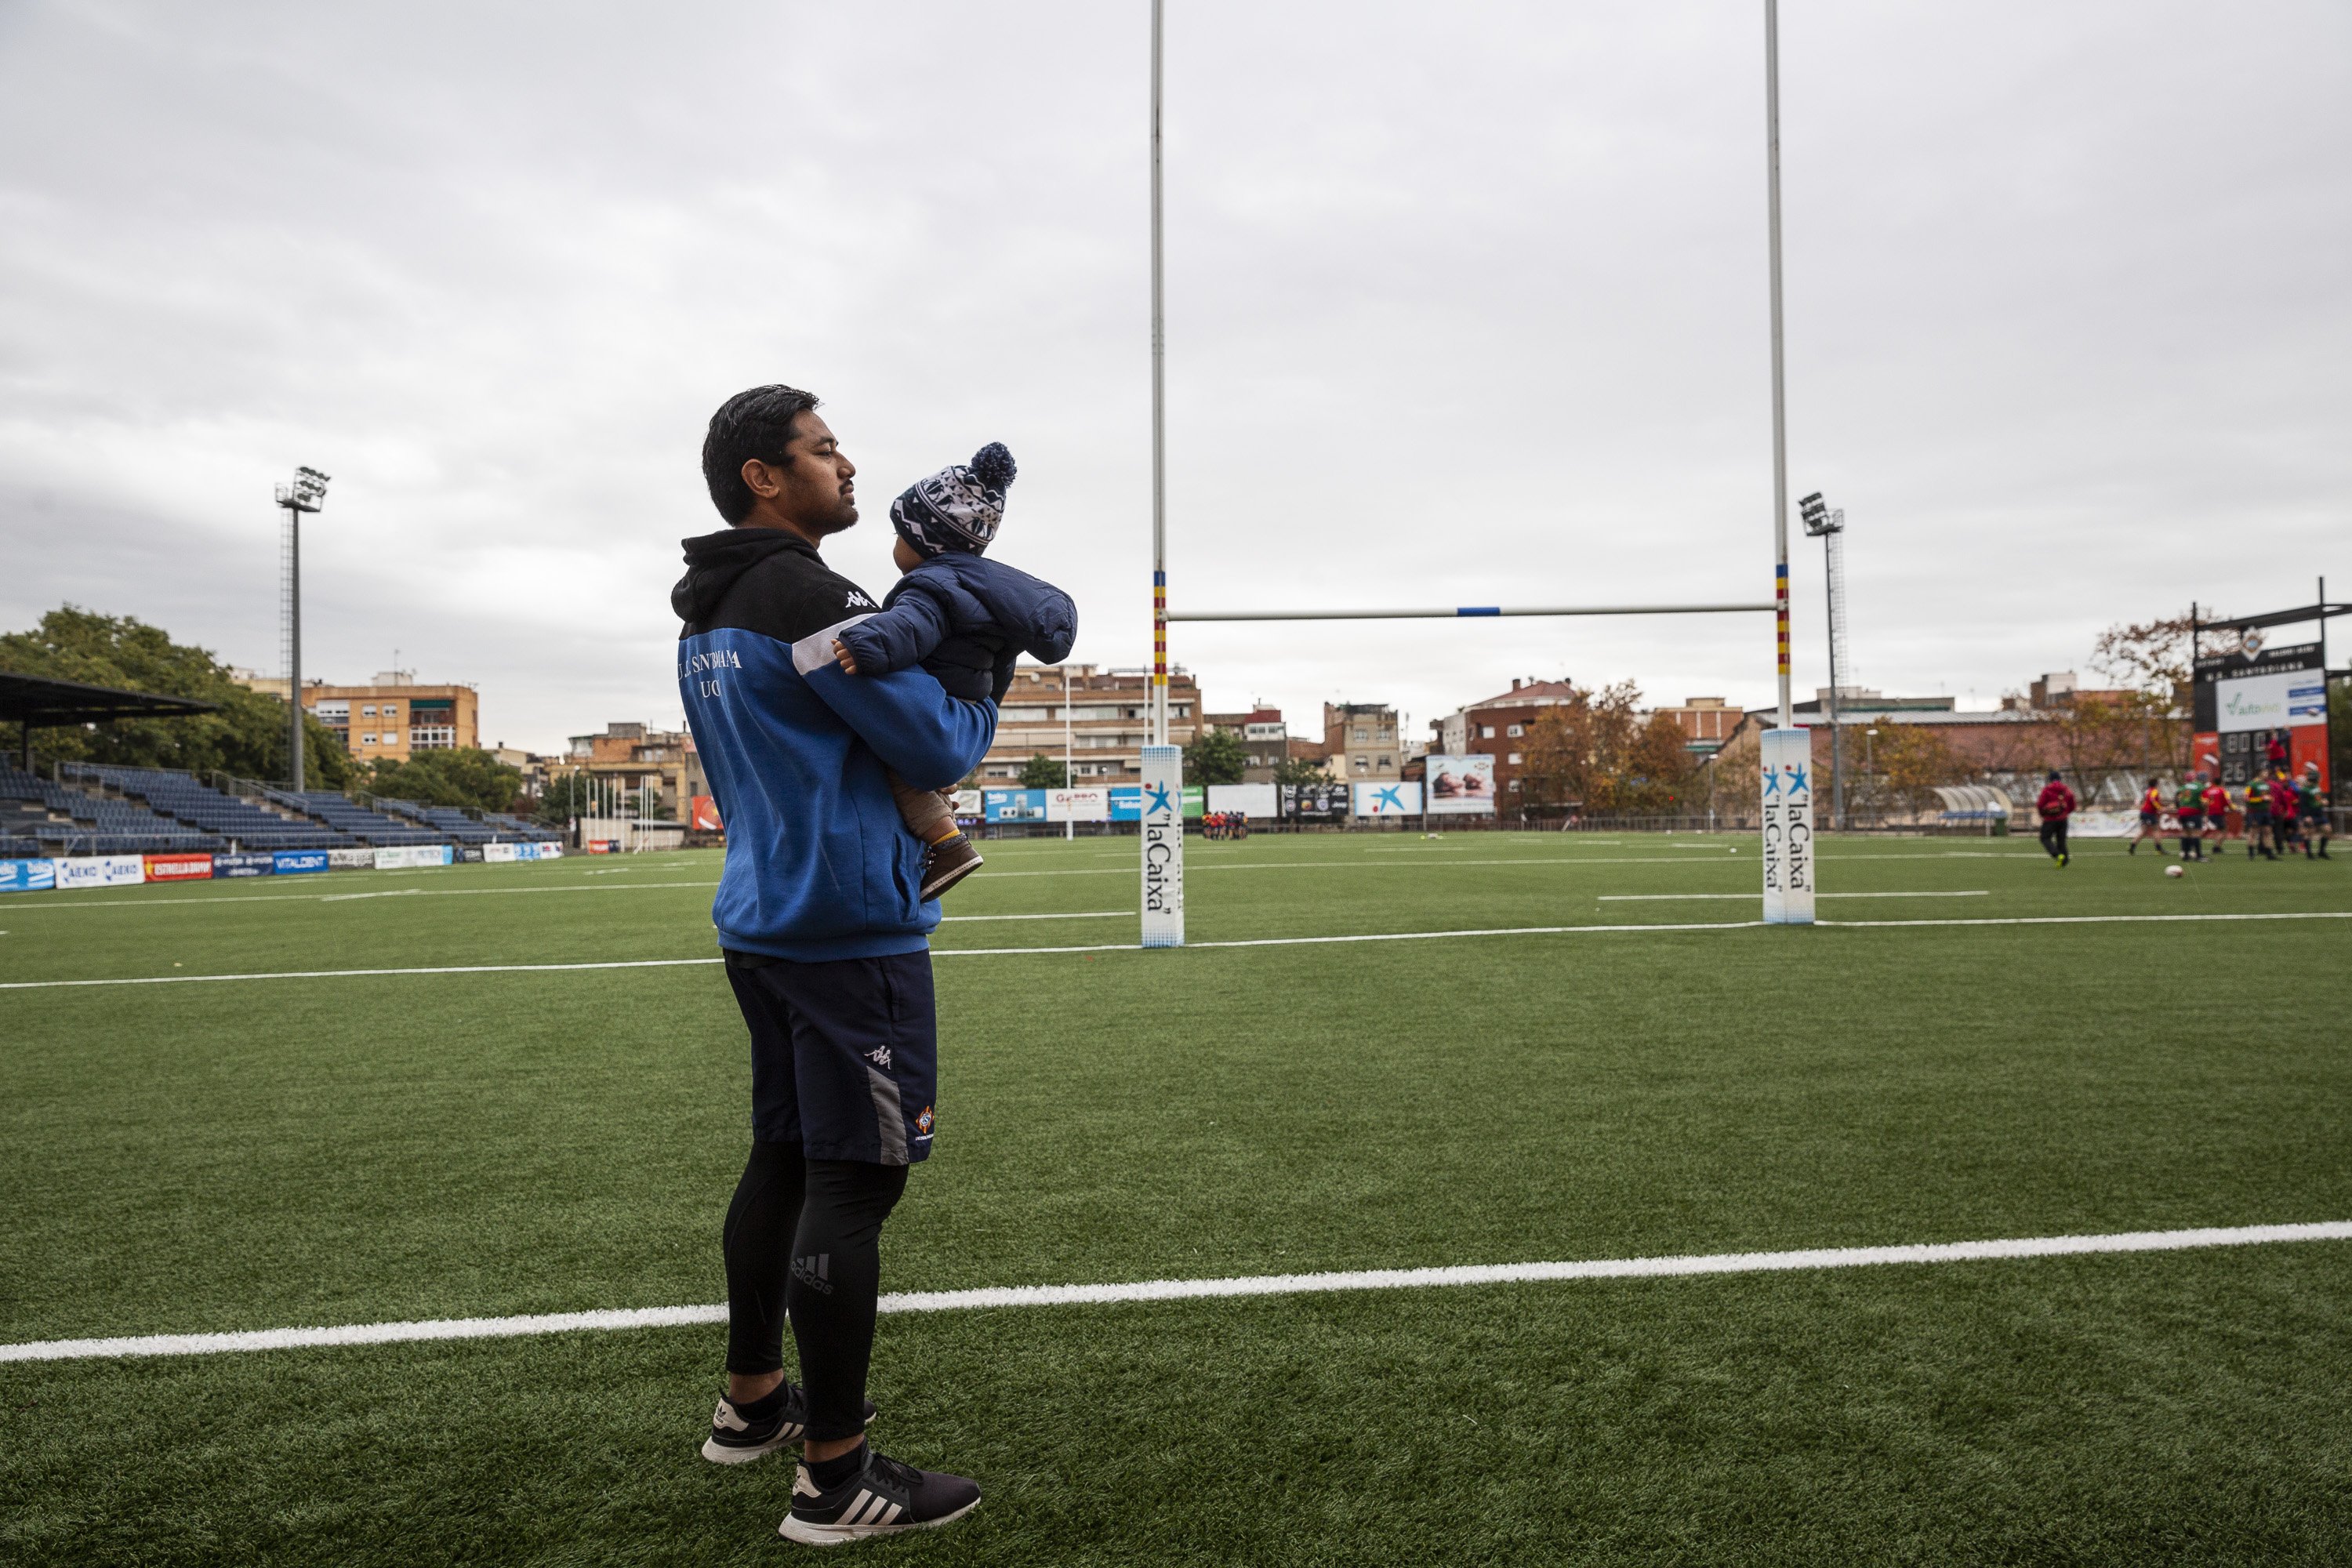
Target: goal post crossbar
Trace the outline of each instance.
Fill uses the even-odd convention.
[[[1747,603],[1570,606],[1463,606],[1423,608],[1226,610],[1167,610],[1163,617],[1169,622],[1255,622],[1432,618],[1478,618],[1520,616],[1557,617],[1776,612],[1779,606],[1775,601]]]

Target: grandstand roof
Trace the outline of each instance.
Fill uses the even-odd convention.
[[[216,710],[216,705],[196,700],[0,671],[0,720],[20,721],[35,727],[65,725],[127,717],[150,716],[184,716]]]

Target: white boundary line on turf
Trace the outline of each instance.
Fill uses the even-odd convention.
[[[325,971],[164,975],[0,983],[0,991],[177,984],[473,973],[576,972],[710,965],[722,962],[715,956],[654,960],[371,968]],[[1564,934],[1645,934],[1767,929],[1760,921],[1657,923],[1610,922],[1590,924],[1347,934],[1194,942],[1168,952]],[[1965,918],[1816,921],[1822,927],[1846,929],[2198,922],[2237,922],[2316,920],[2352,920],[2352,910],[2325,911]],[[931,948],[934,959],[1143,952],[1133,942],[984,948]]]
[[[1078,1285],[1001,1287],[883,1295],[878,1304],[884,1313],[950,1311],[1622,1279],[1673,1278],[2187,1250],[2210,1247],[2352,1239],[2352,1222],[2339,1221],[1782,1251],[1364,1270]],[[419,1321],[238,1331],[62,1340],[0,1344],[0,1363],[218,1353],[712,1324],[728,1319],[723,1303],[486,1318]]]
[[[1990,890],[1972,890],[1885,892],[1824,892],[1815,894],[1819,899],[1929,899],[1980,897],[1990,896]],[[1759,896],[1753,892],[1737,893],[1696,893],[1634,895],[1600,895],[1597,901],[1672,901],[1752,900]]]

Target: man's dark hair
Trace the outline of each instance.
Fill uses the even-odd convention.
[[[757,498],[741,479],[743,464],[753,458],[782,467],[795,417],[818,406],[819,400],[810,393],[780,384],[750,388],[729,398],[711,417],[702,451],[702,466],[709,495],[719,512],[732,526],[752,510]]]

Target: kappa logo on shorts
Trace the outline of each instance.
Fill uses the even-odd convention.
[[[848,592],[844,608],[863,606],[870,609],[875,607],[874,603],[857,589],[852,588]]]
[[[915,1118],[915,1125],[921,1135],[928,1136],[931,1133],[934,1121],[934,1114],[932,1107],[927,1106]]]
[[[867,1059],[884,1071],[891,1068],[891,1053],[888,1047],[883,1046],[865,1054]]]

